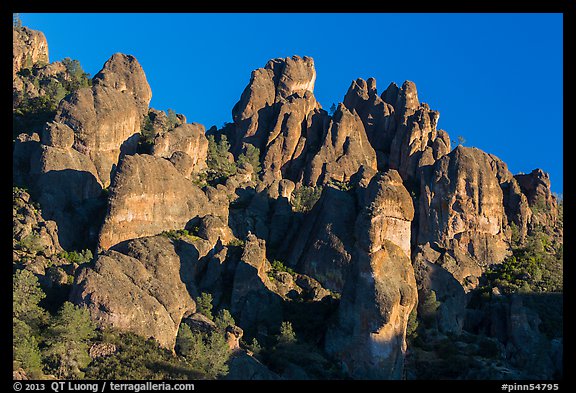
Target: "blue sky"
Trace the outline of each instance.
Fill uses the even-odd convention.
[[[400,85],[407,79],[416,83],[421,100],[440,112],[439,128],[447,130],[454,144],[460,134],[466,139],[465,145],[477,147],[497,156],[506,162],[513,173],[528,172],[538,167],[551,174],[553,192],[563,191],[563,23],[562,14],[153,14],[51,14],[20,14],[24,25],[44,32],[47,37],[51,62],[68,57],[79,60],[86,71],[94,76],[113,53],[120,52],[134,55],[144,68],[153,93],[151,106],[157,109],[172,109],[187,116],[188,122],[202,123],[208,128],[231,120],[231,111],[249,80],[251,71],[264,66],[268,59],[296,55],[314,57],[317,73],[315,96],[325,109],[341,101],[353,79],[375,77],[379,93],[393,81]]]

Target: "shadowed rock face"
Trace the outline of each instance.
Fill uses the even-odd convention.
[[[412,202],[396,171],[391,170],[384,174],[376,175],[369,184],[367,202],[356,222],[357,241],[354,249],[352,270],[345,284],[338,311],[337,322],[329,328],[324,346],[327,352],[340,359],[344,369],[355,378],[382,379],[399,379],[402,373],[406,348],[406,326],[409,315],[417,301],[417,292],[414,272],[403,240],[395,236],[395,231],[388,231],[394,228],[399,229],[410,238],[410,223],[414,214]]]
[[[97,170],[99,180],[105,188],[110,185],[111,176],[123,154],[135,154],[141,128],[143,116],[148,112],[148,107],[151,97],[151,91],[142,68],[133,56],[121,54],[115,54],[105,63],[103,68],[93,79],[93,86],[89,88],[81,88],[61,102],[55,118],[55,122],[64,124],[74,131],[74,140],[73,149],[91,158]]]
[[[206,196],[198,187],[188,180],[167,160],[155,156],[137,154],[133,156],[126,156],[119,167],[110,190],[109,206],[99,238],[99,246],[106,249],[125,240],[152,235],[168,230],[182,229],[188,221],[197,216],[203,216],[210,213],[210,205]]]
[[[351,263],[351,256],[354,244],[354,224],[356,217],[356,210],[354,198],[345,192],[327,186],[323,191],[322,195],[301,226],[297,236],[290,247],[291,251],[288,262],[291,266],[295,266],[298,270],[317,279],[322,285],[331,290],[338,292],[342,291]]]
[[[104,252],[98,256],[93,267],[84,267],[77,276],[70,298],[73,302],[87,307],[93,320],[101,327],[112,327],[120,330],[133,332],[144,337],[151,337],[157,340],[161,346],[173,350],[178,329],[182,318],[193,313],[197,307],[191,297],[196,295],[194,283],[194,266],[197,261],[197,253],[191,245],[190,250],[180,249],[168,238],[161,236],[130,240],[116,251],[112,250]]]

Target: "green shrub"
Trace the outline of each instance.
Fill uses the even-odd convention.
[[[42,360],[40,351],[38,346],[38,342],[30,327],[24,322],[13,317],[13,338],[12,342],[13,354],[13,369],[16,370],[20,368],[24,369],[30,376],[34,378],[42,375]]]
[[[345,192],[352,190],[353,188],[352,184],[348,181],[339,181],[332,179],[328,182],[328,185]]]
[[[291,323],[286,321],[281,323],[280,333],[277,337],[278,344],[281,345],[293,344],[297,342],[297,339]]]
[[[245,241],[240,239],[234,238],[232,239],[231,239],[227,245],[229,247],[239,247],[243,248],[245,245]]]
[[[59,378],[68,379],[80,379],[84,377],[84,373],[83,369],[87,367],[91,361],[88,351],[90,341],[96,334],[94,325],[87,309],[75,306],[69,302],[65,302],[63,306],[48,328],[46,342],[48,346],[46,350],[47,368]]]
[[[291,202],[294,211],[299,212],[307,212],[311,210],[320,197],[322,192],[322,187],[320,186],[315,187],[307,186],[302,186],[295,190],[292,195]]]
[[[260,160],[260,150],[251,144],[246,144],[245,152],[239,155],[237,162],[238,167],[241,167],[247,163],[248,163],[252,166],[254,175],[257,175],[261,171]]]
[[[44,249],[44,246],[39,235],[33,232],[26,236],[17,243],[20,249],[21,249],[32,254],[36,254],[40,252]]]
[[[274,260],[271,264],[272,268],[272,273],[281,272],[286,272],[292,275],[295,275],[296,273],[294,270],[289,267],[286,267],[282,262],[278,260]]]
[[[90,249],[86,249],[80,252],[74,251],[69,252],[65,251],[59,253],[57,257],[65,259],[69,262],[67,263],[71,263],[81,264],[90,262],[93,258],[93,255]]]
[[[430,327],[434,322],[436,318],[437,311],[441,303],[437,300],[436,293],[433,289],[425,293],[424,298],[419,308],[422,319],[426,326]]]
[[[195,299],[196,305],[196,311],[202,314],[211,320],[213,320],[212,310],[213,306],[212,303],[213,299],[211,294],[202,292],[200,296]]]
[[[40,287],[37,277],[28,270],[18,270],[13,276],[13,318],[17,319],[22,321],[34,329],[38,329],[38,327],[47,321],[47,314],[45,310],[38,305],[46,296]]]
[[[195,241],[200,239],[199,237],[195,235],[190,233],[188,230],[184,229],[180,230],[177,230],[165,231],[161,233],[161,235],[167,237],[172,240],[182,240]]]
[[[235,162],[229,160],[229,155],[230,145],[227,139],[226,135],[222,135],[219,142],[216,142],[213,135],[208,135],[208,143],[209,141],[207,159],[206,163],[208,167],[207,172],[207,178],[209,182],[224,182],[229,177],[237,173],[237,169]]]
[[[536,228],[527,237],[523,246],[516,245],[513,249],[513,255],[507,258],[500,264],[492,266],[484,273],[485,283],[480,289],[489,292],[493,287],[497,287],[505,293],[527,292],[561,292],[563,288],[563,263],[562,244],[557,243],[540,228]]]
[[[38,64],[34,65],[30,62],[25,64],[25,68],[19,72],[25,83],[31,83],[40,91],[44,91],[43,95],[36,97],[30,97],[26,91],[17,93],[13,100],[19,104],[14,108],[13,117],[13,139],[21,132],[39,131],[44,125],[48,121],[53,119],[60,101],[66,96],[82,87],[87,87],[91,85],[91,81],[88,74],[84,72],[78,61],[67,58],[62,61],[66,68],[66,72],[60,73],[55,76],[39,77],[39,71],[42,65]]]
[[[218,313],[214,321],[219,329],[223,331],[229,326],[235,326],[235,321],[230,312],[226,309],[221,309]]]
[[[203,374],[209,379],[216,379],[219,377],[225,376],[228,372],[227,362],[231,352],[225,339],[222,333],[216,331],[208,334],[193,333],[188,325],[184,323],[180,325],[177,338],[177,352],[192,366]]]
[[[176,379],[201,379],[205,376],[182,359],[173,355],[170,351],[159,346],[158,342],[153,339],[146,339],[133,333],[119,333],[109,330],[104,330],[101,334],[101,341],[113,344],[117,347],[117,352],[113,355],[94,359],[87,369],[85,379],[114,380],[153,380]]]

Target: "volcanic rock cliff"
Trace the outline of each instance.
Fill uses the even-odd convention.
[[[232,112],[233,123],[208,130],[180,115],[171,119],[149,106],[152,94],[143,69],[133,56],[117,53],[105,62],[88,87],[82,87],[65,96],[41,128],[19,129],[14,140],[14,184],[28,187],[31,195],[16,198],[14,230],[15,247],[38,226],[49,256],[60,250],[88,248],[95,253],[93,260],[76,269],[69,300],[86,307],[99,328],[109,327],[153,338],[162,346],[174,351],[178,329],[197,311],[195,299],[203,292],[211,294],[215,309],[229,309],[245,337],[256,338],[270,348],[289,348],[275,339],[290,320],[298,338],[315,348],[314,362],[334,363],[339,377],[398,379],[405,377],[407,335],[413,333],[417,313],[438,335],[458,334],[493,323],[492,312],[470,306],[485,277],[541,227],[562,242],[561,216],[546,173],[538,169],[527,175],[512,175],[501,159],[473,147],[452,147],[447,132],[437,129],[439,113],[420,101],[414,82],[391,83],[379,96],[374,78],[354,80],[332,115],[323,110],[313,94],[316,75],[313,58],[297,56],[273,59],[254,71]],[[61,66],[48,63],[48,49],[43,33],[14,28],[14,109],[27,89],[22,71],[33,66],[39,76]],[[269,363],[275,373],[268,374],[263,364],[239,356],[233,363],[250,368],[246,373],[271,377],[326,378],[322,370],[306,368],[306,361],[286,356],[283,364]],[[530,358],[520,348],[518,328],[510,327],[514,342],[507,347],[508,358]],[[42,219],[23,207],[30,196],[42,206]],[[225,136],[231,148],[223,158],[213,156]],[[217,164],[235,169],[212,178]],[[252,163],[240,160],[256,150]],[[516,300],[513,312],[526,314]]]

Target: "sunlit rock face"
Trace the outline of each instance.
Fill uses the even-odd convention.
[[[56,122],[69,126],[74,132],[74,140],[73,149],[90,157],[97,169],[99,181],[106,187],[110,185],[111,177],[122,156],[135,153],[142,124],[143,117],[148,111],[148,107],[152,94],[143,70],[138,62],[133,56],[121,54],[115,54],[104,64],[103,68],[93,79],[93,86],[80,89],[61,102],[55,118]]]
[[[181,174],[170,161],[163,158],[147,155],[137,155],[124,157],[117,172],[110,190],[108,209],[99,237],[99,246],[106,249],[125,240],[158,234],[164,231],[184,228],[187,222],[195,217],[209,214],[211,206],[207,197],[199,188]]]

